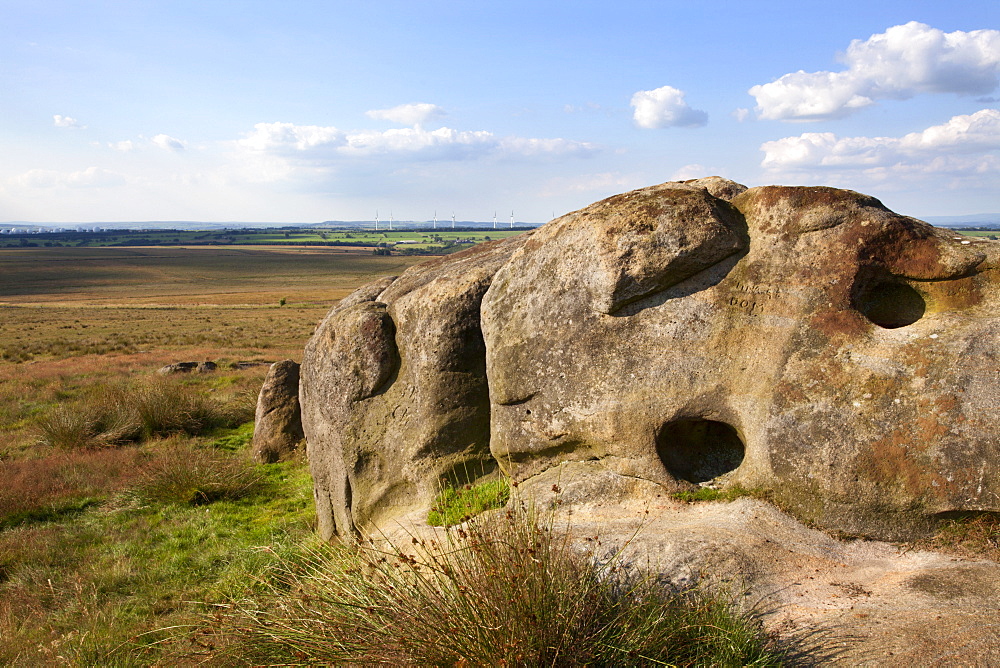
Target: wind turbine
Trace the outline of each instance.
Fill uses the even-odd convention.
[[[495,210],[493,221],[493,228],[496,229],[497,227],[497,215]]]
[[[433,229],[437,230],[436,229],[437,219],[436,209],[434,213],[434,218]]]
[[[375,219],[375,231],[378,231],[379,227],[378,229],[379,219],[378,210],[376,210]]]
[[[510,227],[512,230],[514,223],[514,213],[512,209],[510,220]]]
[[[392,231],[392,225],[393,219],[392,212],[390,209],[389,227],[389,231]]]
[[[452,218],[452,229],[456,228],[455,227],[455,215],[453,211]]]

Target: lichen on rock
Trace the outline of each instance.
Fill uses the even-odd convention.
[[[789,511],[820,526],[866,536],[894,538],[917,534],[943,515],[969,511],[1000,511],[1000,392],[998,264],[1000,243],[964,237],[891,212],[873,197],[835,188],[766,186],[752,189],[715,177],[665,184],[617,195],[552,221],[536,231],[415,266],[397,279],[364,288],[332,311],[306,347],[300,392],[323,536],[350,535],[359,527],[377,525],[430,502],[444,478],[472,480],[498,467],[520,483],[568,462],[578,476],[619,477],[668,491],[732,484],[767,491]]]

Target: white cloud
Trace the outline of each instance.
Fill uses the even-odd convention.
[[[117,151],[124,152],[130,152],[135,150],[136,146],[134,142],[130,140],[125,140],[117,142],[107,144],[111,148]]]
[[[385,131],[369,130],[347,133],[334,127],[300,126],[289,123],[257,123],[253,132],[236,142],[239,146],[252,152],[307,162],[327,161],[336,158],[366,158],[384,156],[422,160],[460,160],[487,156],[506,157],[528,157],[590,154],[598,150],[591,144],[558,138],[544,139],[513,137],[499,137],[487,131],[460,131],[445,127],[430,131],[418,127],[390,129]]]
[[[766,154],[761,164],[768,171],[780,173],[828,173],[832,171],[861,171],[874,175],[895,173],[899,175],[968,174],[993,174],[1000,177],[1000,158],[994,153],[1000,149],[1000,109],[984,109],[973,114],[956,116],[945,123],[899,137],[838,137],[832,132],[812,133],[766,142],[759,147]]]
[[[440,118],[446,115],[443,109],[437,105],[426,103],[403,104],[389,109],[367,111],[366,115],[372,119],[385,120],[403,125],[420,127],[429,121]]]
[[[238,141],[239,145],[247,149],[258,152],[289,153],[304,152],[327,148],[334,148],[346,145],[345,133],[334,127],[310,126],[298,126],[291,123],[275,122],[277,123],[259,123],[254,125],[255,131]]]
[[[57,127],[80,129],[84,129],[86,126],[82,125],[78,120],[70,117],[57,114],[53,116],[54,124]]]
[[[633,119],[640,128],[653,129],[671,127],[701,127],[707,123],[708,116],[706,112],[691,108],[685,100],[685,92],[670,86],[664,86],[650,91],[639,91],[633,94],[630,105],[634,108]]]
[[[59,187],[84,188],[117,186],[126,183],[125,178],[120,174],[93,166],[84,170],[71,172],[60,172],[52,170],[32,169],[15,179],[18,185],[28,188],[48,188]]]
[[[177,152],[185,149],[185,142],[181,140],[171,137],[165,134],[156,134],[151,140],[153,144],[165,150]]]
[[[749,109],[745,108],[738,108],[731,112],[732,117],[736,119],[740,123],[744,122],[749,116]]]
[[[786,74],[773,82],[752,87],[748,92],[757,99],[756,111],[759,118],[772,120],[809,121],[843,117],[883,99],[907,99],[921,93],[951,93],[969,95],[986,95],[998,87],[1000,72],[1000,30],[957,31],[948,33],[914,21],[892,27],[865,40],[853,40],[840,59],[848,68],[842,72],[797,72]]]

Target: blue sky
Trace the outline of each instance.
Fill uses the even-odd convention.
[[[1000,211],[1000,11],[995,0],[953,3],[890,0],[866,3],[782,1],[730,3],[654,2],[391,1],[353,2],[173,0],[104,1],[0,0],[0,221],[113,221],[168,220],[312,222],[394,216],[398,219],[491,219],[543,221],[617,192],[674,179],[718,174],[747,184],[836,185],[876,195],[892,209],[911,215],[954,215]]]

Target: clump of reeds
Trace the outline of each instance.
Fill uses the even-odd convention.
[[[213,400],[194,387],[173,380],[154,377],[135,381],[95,386],[79,400],[54,407],[39,418],[36,424],[41,444],[59,448],[95,447],[141,441],[173,434],[199,435],[219,427],[234,427],[252,418],[252,412],[243,401],[228,404]]]
[[[240,664],[502,666],[780,665],[781,655],[751,616],[736,611],[726,599],[697,590],[680,591],[626,566],[619,556],[601,562],[575,549],[569,538],[526,508],[517,507],[480,516],[429,541],[413,537],[410,545],[395,547],[372,541],[355,547],[317,547],[284,568],[266,597],[243,602],[229,620],[239,641],[230,647],[231,659]]]
[[[143,463],[137,475],[130,485],[126,495],[141,503],[173,503],[199,505],[224,500],[233,501],[250,496],[259,491],[264,483],[259,467],[244,457],[235,456],[227,451],[205,448],[193,448],[183,443],[169,443],[157,449],[155,455]]]

